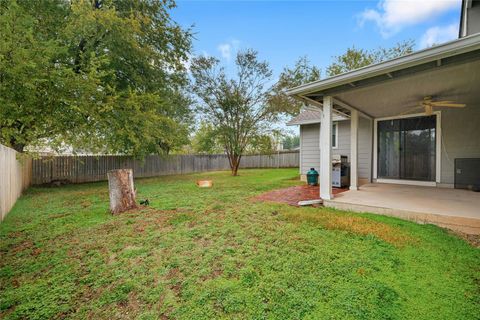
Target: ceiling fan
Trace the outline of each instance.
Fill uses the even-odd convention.
[[[442,100],[444,101],[434,101],[431,96],[425,96],[422,101],[420,101],[418,105],[402,113],[401,115],[407,114],[415,110],[420,109],[424,109],[424,111],[427,115],[431,115],[433,112],[433,108],[443,107],[454,108],[462,108],[466,106],[466,104],[461,103],[457,103],[454,101]]]

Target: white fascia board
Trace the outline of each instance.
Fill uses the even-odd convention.
[[[361,68],[345,73],[322,80],[319,80],[287,90],[287,95],[302,95],[317,91],[329,89],[338,86],[399,70],[444,58],[453,56],[480,49],[480,33],[468,36],[436,46],[418,51],[407,55],[383,62]]]
[[[306,120],[291,122],[286,123],[286,126],[294,126],[301,125],[312,124],[321,123],[321,120],[319,119],[312,119],[310,120]],[[332,120],[333,121],[345,121],[350,119],[342,116],[337,115],[333,115]]]
[[[311,120],[306,120],[293,122],[289,122],[285,125],[290,126],[294,126],[308,124],[314,124],[322,122],[319,120],[321,119],[315,119]]]

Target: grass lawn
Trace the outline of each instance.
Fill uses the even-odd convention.
[[[365,214],[354,214],[322,208],[297,208],[284,205],[251,201],[252,197],[268,190],[299,184],[296,168],[295,169],[243,170],[240,177],[232,177],[225,172],[135,180],[139,199],[148,198],[151,206],[116,216],[108,214],[108,192],[106,182],[51,188],[32,188],[22,196],[0,227],[0,318],[11,319],[85,318],[98,319],[440,319],[480,319],[480,251],[444,230],[432,225],[419,225],[394,218]],[[215,184],[212,189],[198,189],[193,182],[200,178],[212,178]]]

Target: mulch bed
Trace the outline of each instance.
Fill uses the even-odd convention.
[[[267,192],[253,198],[253,200],[258,201],[263,201],[279,203],[288,204],[294,206],[298,206],[298,201],[309,200],[314,200],[319,199],[319,186],[302,185],[280,189],[275,190]],[[346,188],[332,188],[333,195],[349,190]]]

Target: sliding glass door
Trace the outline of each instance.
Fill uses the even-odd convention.
[[[378,178],[397,179],[428,181],[434,181],[436,169],[436,115],[426,116],[398,119],[378,121],[377,128],[378,135],[377,139],[378,145],[378,170],[377,174]]]

